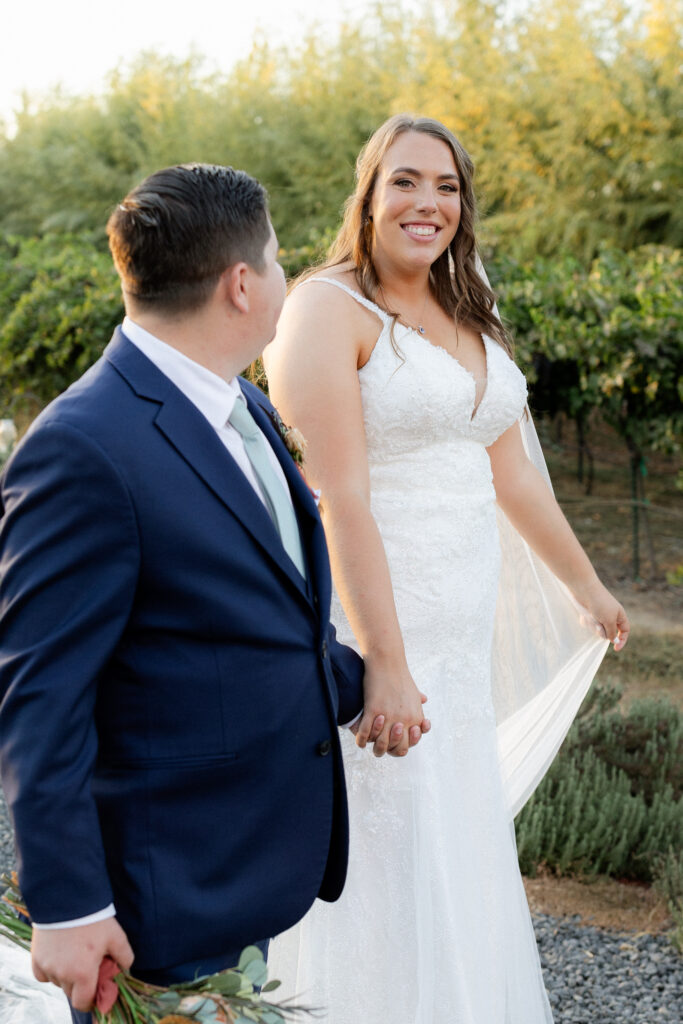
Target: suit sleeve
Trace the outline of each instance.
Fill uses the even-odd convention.
[[[0,521],[0,764],[2,781],[15,827],[20,881],[31,917],[44,924],[78,918],[102,909],[112,901],[96,807],[91,794],[91,778],[97,751],[95,716],[98,675],[116,647],[130,614],[139,568],[139,540],[130,496],[117,469],[95,441],[73,426],[47,420],[26,437],[8,465],[2,485],[3,517]]]
[[[330,623],[328,637],[332,667],[336,682],[339,698],[339,704],[337,714],[337,721],[339,725],[344,725],[354,720],[363,709],[363,686],[364,664],[360,656],[351,648],[340,643],[336,638],[336,631],[334,626]]]

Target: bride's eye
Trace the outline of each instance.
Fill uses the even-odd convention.
[[[400,187],[407,187],[412,186],[413,182],[409,179],[404,178],[398,179],[393,183]]]

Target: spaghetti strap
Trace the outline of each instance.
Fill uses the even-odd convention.
[[[298,287],[311,283],[327,283],[339,288],[355,299],[358,303],[377,315],[382,320],[383,324],[389,323],[392,318],[380,307],[367,298],[336,279],[328,277],[311,277],[302,282]]]

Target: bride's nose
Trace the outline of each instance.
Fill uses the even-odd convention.
[[[434,212],[437,208],[437,197],[431,187],[425,184],[416,197],[416,210],[423,212]]]

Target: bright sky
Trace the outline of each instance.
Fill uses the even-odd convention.
[[[33,94],[47,94],[60,82],[68,93],[98,92],[103,85],[104,76],[121,62],[145,49],[153,49],[165,55],[187,56],[193,48],[208,58],[210,68],[224,70],[248,54],[255,31],[262,30],[272,42],[292,42],[311,21],[328,27],[336,24],[347,11],[355,20],[374,6],[373,0],[185,0],[39,0],[6,0],[0,22],[0,117],[11,122],[11,113],[20,106],[23,89]]]

